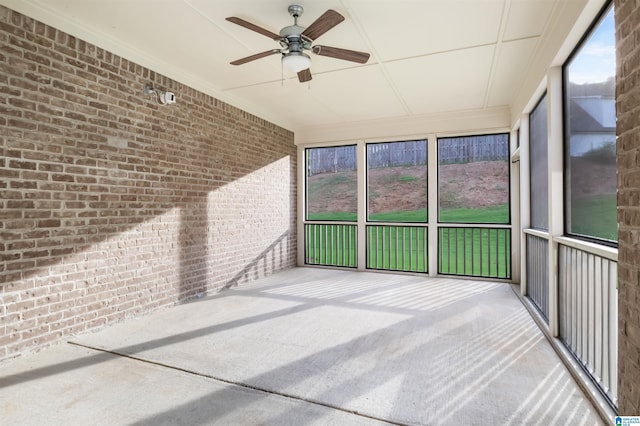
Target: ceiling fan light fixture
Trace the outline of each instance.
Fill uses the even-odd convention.
[[[297,73],[304,70],[309,68],[311,61],[309,56],[303,53],[299,52],[290,52],[282,57],[282,63],[285,68],[290,71]]]

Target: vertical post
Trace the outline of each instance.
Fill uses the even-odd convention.
[[[356,146],[357,168],[357,254],[357,269],[361,271],[366,270],[366,213],[367,209],[366,186],[366,171],[367,167],[366,160],[366,145],[365,141],[359,141]]]
[[[438,165],[437,136],[434,134],[429,134],[427,141],[427,152],[428,186],[427,194],[428,200],[428,254],[429,276],[434,277],[438,274],[438,206]]]
[[[564,188],[563,173],[563,100],[562,67],[551,67],[548,72],[547,86],[548,100],[548,208],[549,230],[549,257],[548,261],[549,269],[548,281],[549,285],[549,330],[553,336],[557,337],[559,333],[558,320],[558,245],[554,237],[563,235],[564,229],[564,209],[563,192]]]
[[[520,216],[520,229],[513,229],[521,235],[520,244],[520,285],[522,297],[527,295],[527,286],[526,273],[527,269],[526,258],[526,236],[522,231],[530,227],[530,173],[529,114],[523,114],[520,120]]]
[[[306,211],[305,206],[306,194],[305,185],[307,164],[305,156],[305,149],[299,145],[297,148],[297,163],[298,167],[297,174],[297,191],[298,195],[297,200],[297,251],[297,265],[302,267],[305,263],[305,242],[304,223]]]
[[[520,161],[510,157],[510,199],[511,221],[511,272],[512,282],[517,283],[521,283],[520,272],[520,254],[521,256],[520,243],[521,236],[520,227],[521,226],[520,219]],[[517,129],[513,129],[510,135],[510,152],[513,153],[517,150],[517,144],[518,134]]]

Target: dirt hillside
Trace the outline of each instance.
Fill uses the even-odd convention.
[[[439,172],[441,185],[440,189],[442,208],[480,208],[508,203],[508,162],[491,161],[466,164],[441,165]],[[426,184],[426,169],[423,165],[415,167],[392,167],[369,170],[368,181],[371,213],[394,211],[404,211],[421,209],[426,206],[427,191]],[[356,172],[347,172],[319,174],[309,178],[310,191],[309,210],[315,212],[333,212],[346,211],[355,212],[357,208],[357,199]]]

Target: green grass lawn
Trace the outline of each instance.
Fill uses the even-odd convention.
[[[415,222],[426,222],[427,218],[427,209],[418,209],[420,210],[387,212],[381,213],[369,214],[369,221],[395,222],[406,222],[410,223]]]
[[[616,193],[615,194],[604,195],[574,199],[572,203],[571,216],[571,229],[566,229],[570,233],[600,238],[608,240],[617,241],[618,236]]]
[[[506,204],[479,209],[468,209],[464,208],[458,209],[440,210],[440,221],[450,223],[489,223],[504,224],[509,223],[509,206]],[[428,213],[427,209],[419,209],[408,211],[399,211],[369,214],[369,221],[394,222],[413,223],[418,222],[422,223],[426,221]],[[357,221],[357,213],[353,212],[323,212],[321,213],[310,213],[306,216],[308,220]]]
[[[488,207],[480,209],[462,209],[440,210],[440,221],[452,223],[509,223],[509,205],[503,204],[499,206]],[[374,213],[369,215],[369,220],[377,222],[396,222],[413,223],[418,222],[422,223],[428,220],[427,209],[420,209],[418,210],[400,211],[380,213]],[[307,214],[307,220],[333,220],[345,222],[349,222],[358,220],[358,215],[354,212],[325,212],[321,213],[311,213]]]
[[[357,213],[349,212],[324,212],[320,213],[307,213],[307,220],[314,221],[319,221],[323,220],[332,221],[357,221]]]
[[[441,209],[439,218],[440,222],[457,223],[488,223],[505,224],[509,223],[509,208],[508,204],[504,204],[485,208],[471,209],[464,208],[443,210]]]

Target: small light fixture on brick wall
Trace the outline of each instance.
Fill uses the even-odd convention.
[[[174,104],[176,101],[176,96],[173,92],[165,91],[160,91],[155,89],[150,85],[145,85],[143,90],[145,94],[149,95],[154,97],[157,103],[163,105]]]

